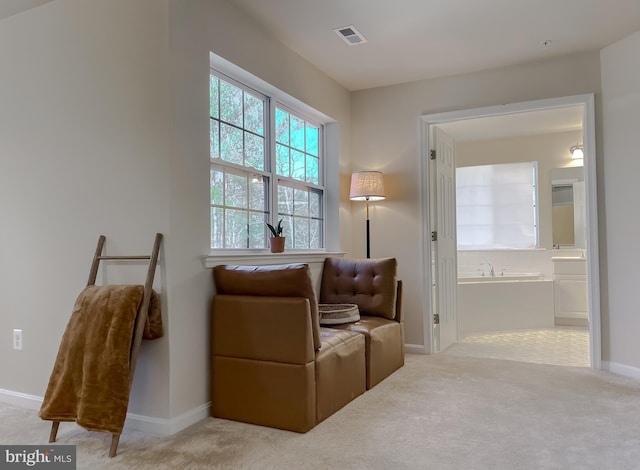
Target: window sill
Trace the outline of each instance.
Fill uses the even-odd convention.
[[[244,251],[234,252],[217,252],[211,253],[202,257],[203,268],[212,268],[218,265],[225,264],[248,265],[267,265],[297,263],[313,263],[324,262],[325,258],[330,257],[335,257],[342,258],[346,254],[342,252],[312,251],[286,251],[283,253],[272,253],[260,250],[255,252]]]

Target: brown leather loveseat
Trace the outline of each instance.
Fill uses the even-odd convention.
[[[212,416],[300,432],[307,431],[364,392],[366,387],[365,336],[356,332],[320,327],[317,302],[308,265],[304,264],[274,266],[216,266],[213,271],[217,293],[212,301],[210,394]]]

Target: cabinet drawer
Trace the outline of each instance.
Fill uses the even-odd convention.
[[[586,261],[582,260],[572,260],[568,261],[553,261],[553,274],[561,274],[559,275],[569,274],[586,275]]]

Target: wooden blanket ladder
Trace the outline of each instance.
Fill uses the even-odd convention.
[[[133,339],[130,354],[130,367],[129,376],[130,386],[133,381],[134,372],[145,325],[148,310],[152,294],[152,290],[161,242],[163,237],[162,233],[157,233],[155,239],[151,255],[109,256],[102,254],[106,238],[103,234],[99,236],[97,247],[94,255],[88,279],[87,286],[95,285],[97,275],[100,261],[105,260],[125,261],[130,260],[149,260],[147,274],[144,286],[144,291],[142,303],[137,315],[133,332]],[[113,433],[109,457],[115,457],[120,437],[120,433]],[[55,442],[60,422],[61,421],[53,421],[52,424],[49,442]]]

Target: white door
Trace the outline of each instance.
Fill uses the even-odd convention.
[[[440,351],[458,341],[457,294],[457,264],[455,174],[455,144],[454,139],[439,128],[434,127],[434,141],[436,168],[435,173],[436,177],[434,205],[435,211],[434,225],[437,241],[433,242],[434,266],[435,291],[436,295],[435,304],[439,327],[434,331],[439,332],[439,339],[435,339]]]

